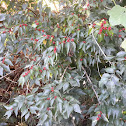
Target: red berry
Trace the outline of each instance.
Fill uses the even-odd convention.
[[[80,59],[81,62],[83,59]]]
[[[124,30],[125,30],[125,28],[121,29]]]
[[[37,21],[36,19],[35,24]]]
[[[64,101],[67,99],[63,98]]]
[[[109,32],[111,29],[111,27],[108,27]]]
[[[33,40],[33,38],[30,39]]]
[[[53,43],[54,44],[55,44],[54,40]]]
[[[105,36],[108,36],[107,32],[106,34],[105,32]]]
[[[84,9],[87,10],[87,8]]]
[[[44,33],[43,37],[47,36],[45,35]]]
[[[121,36],[123,35],[118,35],[119,38],[123,37]]]
[[[73,40],[75,39],[71,39],[71,42],[75,41]]]
[[[38,31],[41,31],[39,28]]]
[[[120,33],[122,30],[119,30]]]
[[[10,109],[13,110],[13,108]]]
[[[44,32],[44,30],[41,31]]]
[[[51,35],[52,38],[55,38],[53,37],[55,36]]]
[[[93,23],[93,27],[94,26],[97,24]]]
[[[52,56],[47,56],[50,58]]]
[[[19,26],[20,27],[22,27],[21,23]]]
[[[54,49],[54,53],[56,53],[56,46]]]
[[[37,25],[39,25],[38,21],[36,24]]]
[[[47,108],[48,112],[50,109],[51,108]]]
[[[105,24],[101,23],[101,27],[103,27],[103,25]]]
[[[56,99],[58,97],[56,96],[53,98]]]
[[[100,113],[102,114],[101,110]]]
[[[103,21],[103,24],[106,24],[106,21]]]
[[[68,37],[67,42],[70,42],[70,39]]]
[[[27,24],[24,25],[27,26]]]
[[[77,31],[80,31],[80,29],[77,29]]]
[[[104,27],[104,30],[107,30],[107,27]]]
[[[34,29],[37,30],[37,28]]]
[[[101,118],[97,118],[97,122],[99,119]]]
[[[58,43],[61,44],[61,42]]]
[[[33,69],[33,65],[32,65],[30,69]]]
[[[83,41],[83,43],[86,43],[86,41]]]
[[[71,14],[74,15],[74,13]]]
[[[64,44],[67,42],[63,41]]]
[[[46,67],[44,67],[43,70],[46,70]]]
[[[42,70],[38,70],[41,72],[42,74]]]
[[[25,26],[25,24],[21,24],[24,26]]]
[[[98,117],[101,117],[101,114],[99,114]]]
[[[87,5],[88,8],[89,4],[89,2]]]
[[[38,39],[35,39],[35,41],[38,41]]]
[[[103,2],[103,0],[100,1]]]
[[[50,98],[47,98],[47,100],[50,100]]]
[[[6,31],[3,31],[3,33],[6,33]]]

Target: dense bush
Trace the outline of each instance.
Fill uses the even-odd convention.
[[[8,74],[12,73],[14,71],[10,71],[10,67],[17,64],[19,70],[23,69],[23,70],[18,81],[19,86],[23,87],[23,93],[18,93],[10,104],[5,106],[8,111],[4,114],[9,118],[14,112],[16,116],[21,112],[21,118],[25,120],[30,125],[41,125],[50,126],[54,124],[59,125],[77,125],[80,120],[87,120],[87,125],[110,126],[125,126],[126,93],[126,52],[121,48],[125,48],[125,43],[126,11],[125,7],[121,7],[114,2],[125,5],[117,1],[105,0],[89,0],[85,1],[81,0],[73,1],[75,0],[59,0],[59,11],[53,12],[51,10],[48,6],[42,4],[41,0],[39,2],[27,1],[21,1],[17,2],[13,1],[5,1],[8,6],[7,10],[2,10],[3,13],[0,14],[1,27],[0,42],[0,55],[1,53],[0,61],[0,75],[2,80]],[[11,9],[15,7],[15,11]],[[55,4],[53,0],[53,4]]]

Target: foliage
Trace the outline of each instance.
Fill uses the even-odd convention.
[[[126,22],[123,18],[126,16],[120,14],[124,8],[118,5],[114,6],[113,1],[109,0],[104,1],[100,0],[95,1],[91,0],[86,2],[82,0],[75,1],[71,0],[69,1],[65,0],[63,1],[59,1],[59,6],[63,8],[56,12],[52,12],[48,6],[43,6],[42,1],[40,1],[36,4],[32,1],[23,1],[19,4],[13,1],[8,3],[8,7],[14,7],[18,6],[16,11],[11,12],[11,8],[2,11],[7,13],[0,14],[1,27],[0,42],[0,55],[1,53],[0,62],[0,74],[2,79],[11,72],[10,67],[18,64],[19,68],[24,70],[20,76],[18,83],[23,89],[25,93],[21,93],[16,96],[15,97],[10,105],[4,105],[7,110],[5,115],[8,119],[14,112],[17,117],[20,111],[21,113],[21,118],[25,119],[30,125],[34,125],[31,120],[32,118],[36,119],[36,125],[50,126],[54,124],[59,125],[77,125],[80,119],[88,117],[89,125],[91,125],[91,119],[92,121],[92,126],[98,125],[99,126],[125,126],[126,92],[125,84],[126,80],[126,53],[120,46],[125,37],[125,29],[121,25],[125,26]],[[108,11],[108,7],[113,9]],[[116,12],[115,9],[121,11]],[[120,20],[116,20],[118,16]]]

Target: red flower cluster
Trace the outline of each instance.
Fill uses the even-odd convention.
[[[28,70],[23,76],[23,77],[27,76],[30,72],[30,70]],[[30,69],[33,69],[33,65],[32,65]]]
[[[101,28],[99,29],[99,33],[97,34],[101,34],[103,30],[107,30],[107,28],[110,32],[111,28],[111,27],[106,28],[108,27],[104,27],[104,26],[106,23],[106,21],[103,21],[101,24]],[[94,26],[93,25],[93,27],[94,27]],[[106,35],[105,34],[105,36],[106,36]]]
[[[99,115],[98,113],[97,122],[100,118],[102,113],[101,110]]]
[[[26,26],[27,26],[27,24],[23,24],[21,25],[20,23],[19,27]]]

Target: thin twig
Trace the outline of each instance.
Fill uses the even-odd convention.
[[[9,73],[4,76],[3,75],[0,79],[1,81],[2,79],[7,77],[9,75],[13,73],[19,69],[20,69],[20,67],[18,68],[17,69],[12,71],[12,72]]]
[[[95,42],[104,56],[106,58],[107,57],[98,43],[95,38],[93,33],[92,31],[92,36]]]
[[[67,66],[64,71],[62,76],[61,76],[60,80],[62,83],[62,81],[67,69],[68,69],[68,66]]]
[[[37,16],[37,14],[31,9],[27,7],[27,9],[31,11],[32,12]]]
[[[94,92],[96,96],[98,103],[101,104],[101,102],[99,100],[98,95],[93,86],[93,84],[86,71],[82,65],[82,68],[84,71],[88,80],[91,85],[92,89]]]
[[[100,78],[101,77],[99,68],[98,61],[97,62],[97,67]]]
[[[16,84],[18,83],[14,81],[6,77],[5,76],[6,80],[7,80],[11,82],[12,83],[16,83]]]
[[[111,0],[114,2],[115,6],[116,4],[115,0]]]
[[[95,42],[102,53],[104,56],[106,60],[107,58],[107,57],[102,49],[96,40],[93,33],[94,31],[92,32],[92,36]],[[109,60],[108,62],[112,65],[112,64]]]

